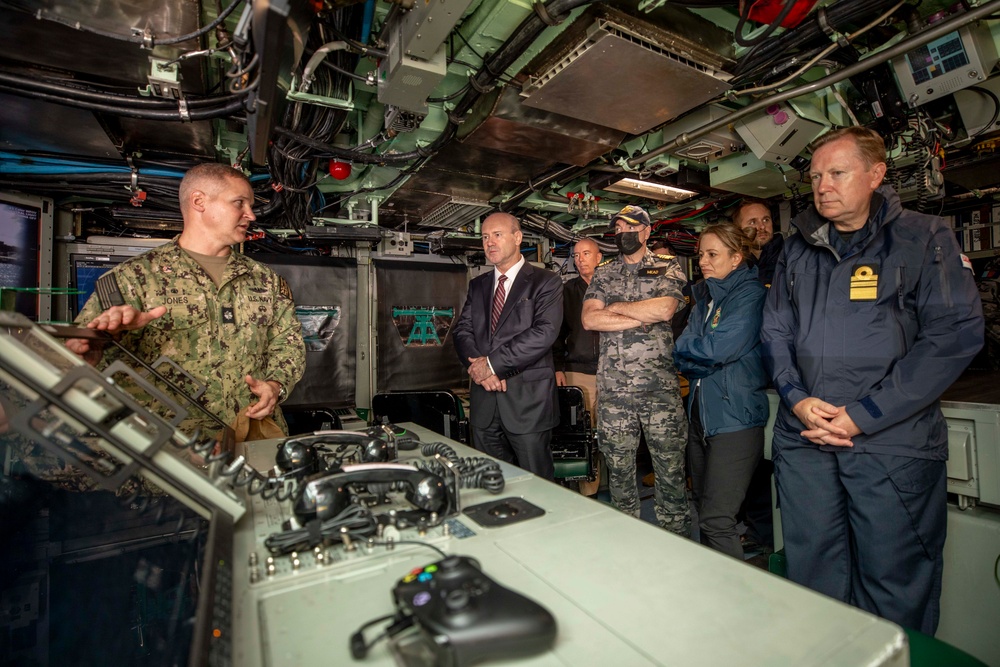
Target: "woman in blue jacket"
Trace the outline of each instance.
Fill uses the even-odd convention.
[[[675,343],[674,356],[676,367],[689,381],[688,412],[690,422],[687,452],[702,544],[742,560],[743,550],[736,528],[736,517],[755,467],[763,455],[764,427],[768,419],[767,380],[761,359],[760,332],[766,289],[757,279],[757,269],[749,266],[753,230],[744,231],[732,224],[708,226],[702,233],[699,242],[699,265],[705,279],[693,287],[696,302],[684,331]]]

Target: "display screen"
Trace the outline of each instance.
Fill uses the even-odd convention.
[[[79,255],[75,254],[70,256],[70,274],[71,286],[79,292],[71,299],[71,316],[75,318],[80,313],[87,301],[94,292],[97,280],[105,273],[120,263],[130,258],[130,256],[104,255]]]
[[[915,84],[920,84],[969,64],[969,58],[962,40],[960,33],[956,31],[929,43],[907,54],[906,58]]]
[[[41,208],[0,199],[0,287],[27,288],[37,288],[40,284],[39,268]],[[38,293],[6,291],[2,295],[2,302],[0,308],[14,310],[34,320],[38,317]]]

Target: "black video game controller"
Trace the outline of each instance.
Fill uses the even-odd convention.
[[[435,664],[441,667],[464,667],[489,659],[526,657],[552,648],[557,632],[556,620],[548,611],[537,603],[496,583],[482,572],[477,560],[460,556],[450,556],[428,566],[415,569],[398,582],[393,591],[395,603],[401,610],[411,614],[437,654]]]

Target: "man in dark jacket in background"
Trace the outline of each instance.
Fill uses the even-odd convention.
[[[563,312],[562,328],[553,348],[553,356],[557,386],[577,386],[583,391],[586,408],[590,413],[592,426],[596,425],[596,377],[599,354],[600,334],[583,328],[581,317],[584,295],[603,256],[596,242],[588,238],[583,238],[574,245],[572,255],[579,276],[564,283]],[[581,481],[580,492],[590,496],[597,492],[600,480],[598,471],[595,481]]]
[[[564,314],[562,327],[553,349],[557,386],[580,386],[584,391],[587,407],[594,417],[594,401],[596,394],[596,378],[600,337],[599,333],[583,329],[581,317],[584,295],[603,256],[596,242],[586,237],[574,244],[572,256],[579,276],[564,282]]]
[[[762,199],[746,197],[733,210],[732,220],[735,225],[745,230],[754,229],[754,265],[757,269],[757,280],[770,288],[777,262],[784,244],[784,238],[775,232],[770,204]],[[756,551],[772,552],[774,545],[772,508],[771,478],[773,471],[772,461],[763,457],[758,463],[750,482],[743,505],[738,516],[745,524],[747,529],[744,535],[744,547],[747,552]]]
[[[754,249],[755,265],[758,270],[758,280],[767,286],[771,284],[777,261],[783,247],[784,238],[779,234],[775,234],[770,206],[766,201],[749,197],[743,199],[734,211],[732,218],[734,224],[745,230],[752,227],[755,231],[754,241],[756,245]]]
[[[983,316],[969,261],[960,253],[953,231],[941,218],[903,210],[896,191],[882,183],[886,171],[884,142],[878,134],[859,126],[826,133],[814,143],[810,171],[815,205],[792,221],[799,233],[787,238],[766,303],[762,333],[765,362],[781,399],[773,436],[773,456],[789,576],[792,580],[910,628],[932,635],[938,624],[947,512],[946,495],[947,426],[939,406],[939,396],[962,372],[983,344]]]

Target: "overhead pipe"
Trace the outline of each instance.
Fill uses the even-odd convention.
[[[816,81],[764,98],[726,116],[687,133],[683,133],[657,148],[628,160],[626,164],[632,169],[655,157],[690,144],[696,139],[727,126],[740,118],[765,109],[769,106],[829,87],[836,83],[867,70],[874,66],[903,55],[916,48],[952,32],[972,22],[996,12],[1000,7],[1000,0],[993,0],[975,9],[934,25],[923,32],[857,63]]]
[[[586,167],[580,168],[573,166],[561,167],[541,177],[537,184],[529,180],[528,184],[499,204],[498,210],[502,212],[508,212],[515,207],[532,194],[543,188],[547,188],[552,182],[565,177],[565,180],[570,181],[590,170]]]
[[[363,44],[367,44],[371,31],[372,24],[374,19],[375,5],[375,0],[367,0],[364,9],[361,38],[360,41]]]
[[[107,104],[90,102],[82,100],[71,100],[64,96],[48,94],[36,91],[26,91],[0,83],[0,91],[50,102],[61,105],[90,110],[117,116],[150,120],[189,122],[224,117],[245,109],[246,100],[239,98],[232,99],[224,104],[216,107],[196,108],[188,108],[186,112],[179,110],[180,104],[173,105],[176,110],[156,109],[124,108]]]
[[[33,92],[49,93],[73,98],[78,100],[127,106],[135,108],[177,110],[177,101],[172,99],[129,96],[102,92],[60,84],[43,78],[33,78],[20,76],[9,72],[0,71],[0,82],[13,87],[22,87]],[[190,99],[187,104],[191,107],[201,107],[217,105],[231,100],[235,95],[224,95]]]

